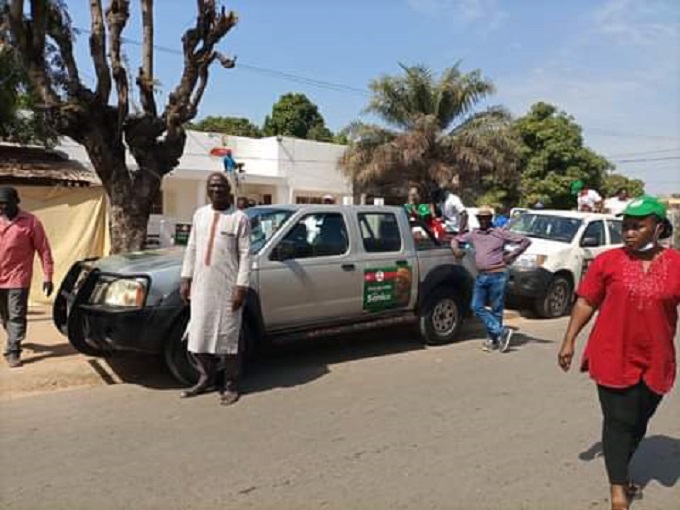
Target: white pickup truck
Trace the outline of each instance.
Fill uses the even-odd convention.
[[[543,318],[550,318],[562,316],[568,311],[573,301],[574,291],[595,256],[605,251],[622,245],[622,220],[612,215],[559,210],[534,210],[525,212],[510,222],[507,227],[514,232],[527,236],[532,240],[532,244],[525,253],[520,256],[510,268],[508,292],[510,298],[522,302],[530,302],[536,313]]]

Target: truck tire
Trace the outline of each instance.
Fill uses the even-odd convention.
[[[85,355],[95,357],[105,357],[110,355],[111,351],[100,348],[87,340],[88,331],[87,330],[87,324],[83,318],[77,311],[73,311],[70,317],[68,317],[67,330],[67,336],[70,343],[77,351]]]
[[[187,342],[185,336],[186,329],[189,317],[188,313],[184,313],[177,318],[171,329],[170,335],[164,344],[163,353],[164,360],[167,367],[170,372],[179,382],[188,386],[195,384],[198,380],[199,374],[192,356],[187,349]]]
[[[166,341],[163,352],[164,360],[167,367],[170,372],[179,382],[188,386],[195,384],[198,381],[199,375],[194,359],[187,349],[187,341],[184,334],[187,326],[189,317],[188,314],[184,314],[176,320],[175,326],[172,329],[170,338]],[[251,329],[248,321],[244,320],[241,333],[241,346],[243,359],[242,364],[242,374],[245,373],[247,362],[251,361],[256,352],[254,336],[250,334]]]
[[[435,289],[427,300],[420,313],[419,322],[419,327],[421,335],[425,343],[429,345],[439,345],[452,342],[455,340],[462,325],[464,315],[460,303],[460,299],[454,289],[444,288]]]
[[[573,290],[572,285],[567,277],[560,275],[556,275],[549,284],[545,296],[536,299],[534,307],[537,315],[542,318],[555,318],[563,316],[569,309],[573,299]]]

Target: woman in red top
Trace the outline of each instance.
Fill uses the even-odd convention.
[[[677,373],[674,344],[680,300],[680,251],[660,247],[658,240],[671,234],[670,224],[667,220],[665,207],[653,197],[642,197],[632,202],[624,211],[623,232],[625,247],[608,251],[595,258],[578,290],[578,295],[558,358],[559,366],[565,371],[569,370],[574,355],[576,338],[598,308],[599,312],[583,355],[581,371],[587,371],[597,384],[603,419],[602,443],[606,468],[611,487],[611,510],[629,509],[629,500],[640,489],[630,482],[628,470],[631,459],[646,432],[648,423],[665,393],[671,389]]]

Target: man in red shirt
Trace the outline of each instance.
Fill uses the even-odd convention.
[[[50,247],[42,223],[33,215],[18,208],[20,201],[16,188],[8,187],[0,187],[0,317],[7,334],[7,342],[4,355],[10,368],[21,367],[20,355],[21,351],[21,342],[25,339],[26,331],[29,289],[31,282],[35,253],[39,253],[44,274],[43,290],[48,297],[53,291],[53,261]]]
[[[595,258],[577,292],[578,296],[558,358],[559,366],[566,371],[571,367],[577,335],[599,309],[598,315],[583,355],[582,370],[588,372],[596,384],[603,415],[602,443],[605,463],[611,487],[612,510],[628,510],[630,496],[639,489],[629,479],[629,464],[647,429],[648,423],[665,393],[669,392],[676,378],[676,362],[674,342],[678,319],[678,306],[680,302],[680,252],[660,246],[659,240],[671,234],[664,205],[652,197],[641,197],[630,203],[624,212],[623,231],[624,247],[607,251]]]

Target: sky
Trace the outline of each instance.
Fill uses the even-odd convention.
[[[585,143],[615,163],[617,173],[645,180],[648,192],[656,194],[680,193],[680,0],[418,0],[234,0],[223,3],[239,15],[239,23],[218,46],[223,53],[238,57],[236,69],[212,68],[210,81],[199,110],[199,118],[209,115],[242,116],[260,125],[278,98],[288,92],[302,92],[317,104],[329,127],[335,131],[358,119],[373,120],[362,113],[369,99],[368,83],[380,75],[400,73],[399,64],[425,64],[438,73],[460,61],[463,72],[478,69],[496,85],[496,93],[487,103],[503,105],[518,117],[537,101],[548,101],[571,115],[583,126]],[[189,0],[155,0],[155,73],[160,82],[159,105],[176,85],[182,70],[181,35],[194,22],[196,3]],[[141,24],[137,2],[133,1],[134,9],[124,36],[130,41],[123,46],[132,68],[138,68]],[[77,39],[76,52],[87,84],[94,82],[86,33]],[[67,0],[75,27],[90,28],[89,3],[82,0]]]

